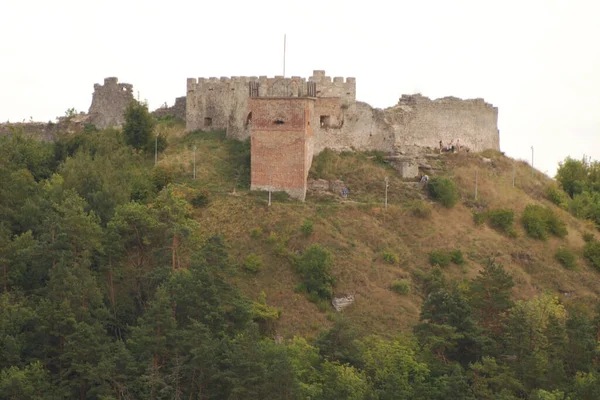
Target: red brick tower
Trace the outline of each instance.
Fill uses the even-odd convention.
[[[247,123],[251,125],[251,190],[263,190],[286,191],[290,196],[304,201],[306,195],[307,179],[313,156],[313,133],[312,126],[315,98],[310,96],[294,97],[257,97],[258,90],[253,92],[251,83],[250,88],[249,111]],[[314,84],[306,90],[309,95],[314,93]]]

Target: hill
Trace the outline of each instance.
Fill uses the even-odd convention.
[[[58,134],[54,142],[36,140],[16,131],[0,137],[0,398],[160,399],[164,398],[294,400],[596,399],[600,397],[600,358],[598,348],[600,242],[595,238],[600,219],[600,164],[567,159],[559,171],[561,188],[524,162],[512,160],[495,151],[421,154],[421,168],[430,175],[427,184],[401,179],[390,156],[379,153],[322,151],[312,162],[310,191],[305,202],[292,201],[286,194],[249,191],[250,143],[226,139],[224,132],[186,132],[182,124],[169,116],[154,121],[143,104],[131,103],[123,130],[94,128]],[[340,298],[350,305],[340,311]]]
[[[270,304],[283,310],[278,327],[279,333],[285,337],[301,334],[310,337],[331,324],[333,307],[311,303],[305,296],[294,291],[300,280],[288,258],[288,254],[298,252],[312,244],[319,243],[334,254],[335,295],[354,294],[355,303],[343,311],[344,317],[357,327],[385,335],[409,328],[417,322],[423,297],[422,278],[433,268],[429,260],[430,251],[461,249],[465,260],[463,265],[452,264],[443,270],[451,279],[462,280],[474,277],[488,258],[492,257],[512,274],[515,282],[514,297],[523,300],[549,290],[567,302],[573,299],[593,304],[600,290],[598,275],[578,255],[576,268],[566,269],[553,257],[558,247],[567,248],[580,255],[584,245],[583,234],[596,231],[593,225],[574,217],[545,198],[545,189],[553,180],[536,170],[533,177],[530,165],[523,161],[513,160],[498,152],[430,154],[430,176],[448,176],[459,186],[460,203],[449,209],[430,199],[422,186],[402,179],[381,154],[323,152],[315,158],[310,173],[310,178],[341,179],[351,189],[348,197],[309,191],[305,203],[290,201],[280,195],[268,206],[267,193],[248,192],[248,155],[243,143],[226,140],[222,132],[183,134],[183,126],[169,130],[170,146],[158,163],[175,173],[178,186],[190,200],[200,191],[207,190],[211,203],[193,213],[205,237],[215,234],[223,234],[240,266],[250,253],[262,257],[264,268],[257,274],[240,273],[234,280],[253,299],[264,290]],[[551,208],[567,224],[568,234],[565,238],[550,237],[546,242],[528,237],[519,221],[527,204],[540,204]],[[514,210],[516,237],[510,237],[486,225],[477,227],[473,215],[476,211],[507,209]],[[389,288],[396,279],[409,279],[412,289],[410,295],[397,295]],[[197,178],[192,180],[193,146],[197,148],[196,158]],[[384,208],[385,176],[389,177],[388,208]],[[309,234],[303,233],[302,227],[306,224],[313,226]],[[430,216],[420,216],[420,209],[431,210]],[[473,197],[477,175],[477,201]],[[386,256],[396,256],[398,260],[386,261]],[[515,171],[515,186],[511,185]]]

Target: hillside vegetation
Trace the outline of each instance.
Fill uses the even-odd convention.
[[[342,180],[349,189],[347,198],[331,192],[309,192],[305,202],[292,201],[283,193],[274,193],[269,207],[267,193],[250,191],[250,143],[226,139],[223,132],[186,132],[182,123],[169,117],[149,122],[146,108],[133,103],[125,130],[95,131],[59,137],[55,143],[40,142],[17,134],[0,137],[0,263],[2,270],[0,305],[0,398],[164,399],[181,398],[210,399],[600,399],[597,347],[600,246],[597,238],[593,165],[566,160],[559,183],[498,152],[429,154],[427,160],[428,185],[403,180],[380,153],[324,151],[314,158],[310,179]],[[338,313],[331,305],[332,298],[352,295],[355,302]],[[386,177],[389,183],[386,208],[384,202]],[[155,143],[159,154],[154,165]]]

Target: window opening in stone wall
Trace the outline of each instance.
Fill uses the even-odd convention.
[[[330,116],[328,115],[321,115],[320,118],[320,127],[328,127],[330,122]]]
[[[280,125],[284,124],[284,121],[280,119],[278,119],[274,121],[274,124],[279,125]]]
[[[250,126],[252,123],[252,112],[251,112],[247,115],[246,122],[246,126]]]
[[[212,125],[212,118],[208,117],[205,117],[204,120],[204,127],[211,127]]]

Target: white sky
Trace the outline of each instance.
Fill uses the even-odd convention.
[[[0,0],[0,121],[53,120],[71,107],[84,112],[89,108],[94,83],[103,83],[104,77],[117,76],[121,82],[131,83],[153,109],[186,93],[186,77],[246,75],[282,75],[283,33],[287,33],[286,75],[310,76],[313,69],[323,69],[331,76],[356,76],[358,99],[379,107],[393,106],[401,95],[419,92],[432,98],[451,95],[463,98],[482,97],[499,108],[500,148],[512,157],[530,160],[532,145],[535,149],[535,166],[553,175],[558,162],[568,156],[579,158],[584,154],[600,160],[600,0],[475,0],[403,1],[271,0],[241,1],[55,0]]]

